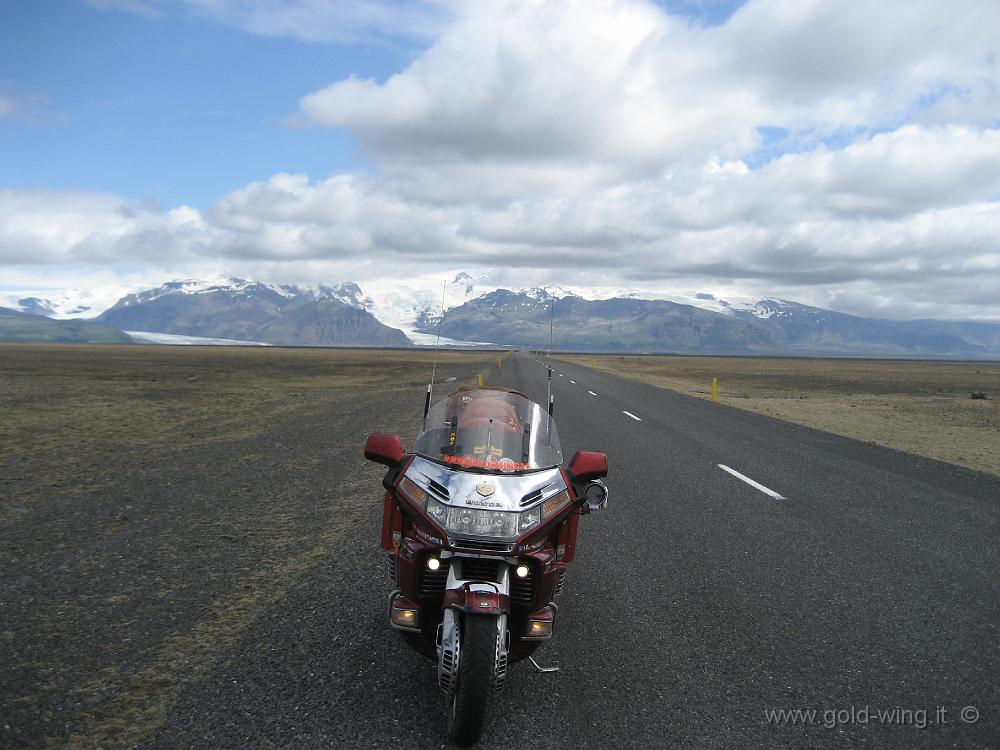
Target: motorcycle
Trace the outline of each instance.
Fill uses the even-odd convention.
[[[411,453],[406,453],[397,435],[373,434],[366,439],[364,458],[387,466],[380,547],[388,553],[388,573],[397,586],[388,597],[388,620],[412,648],[437,662],[437,682],[447,697],[448,736],[457,744],[470,745],[480,737],[487,719],[489,700],[503,688],[509,665],[528,658],[538,671],[558,671],[540,667],[531,654],[553,634],[558,608],[554,601],[564,586],[567,568],[574,558],[579,516],[606,508],[608,490],[601,480],[609,472],[606,454],[579,450],[565,467],[550,403],[547,411],[518,391],[494,387],[460,389],[431,408],[428,388],[423,424]]]

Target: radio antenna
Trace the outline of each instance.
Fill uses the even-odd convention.
[[[549,416],[552,416],[554,404],[554,400],[551,392],[552,376],[551,354],[553,341],[554,311],[555,296],[550,294],[550,340],[547,358],[548,362],[547,369],[547,408]],[[546,287],[546,294],[548,292]]]
[[[424,422],[424,428],[426,428],[426,419],[431,401],[433,397],[433,388],[436,376],[436,366],[439,354],[440,346],[441,333],[445,311],[445,300],[447,285],[447,279],[444,279],[442,287],[442,292],[441,315],[439,319],[435,349],[432,367],[432,376],[431,381],[427,388],[423,418]]]

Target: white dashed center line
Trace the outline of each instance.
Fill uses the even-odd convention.
[[[642,421],[642,418],[639,417],[635,415],[628,411],[623,411],[622,413],[636,421]]]
[[[588,390],[588,393],[593,396],[597,396],[598,395],[594,392],[590,390]]]
[[[718,463],[718,467],[748,484],[758,490],[775,499],[782,500],[786,499],[784,496],[764,486],[729,467]]]
[[[570,382],[572,384],[576,384],[576,381],[575,381],[571,379]]]

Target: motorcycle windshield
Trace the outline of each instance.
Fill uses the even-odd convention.
[[[494,473],[515,473],[559,466],[563,460],[555,424],[544,409],[521,394],[513,391],[486,388],[482,389],[462,389],[435,405],[429,412],[415,444],[415,453],[439,462],[465,469]]]

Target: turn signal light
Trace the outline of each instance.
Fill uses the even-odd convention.
[[[542,506],[541,516],[543,520],[550,518],[567,506],[571,502],[568,490],[564,490],[546,501]]]
[[[408,498],[413,502],[422,508],[428,497],[427,492],[417,485],[405,475],[398,485],[398,489]]]

